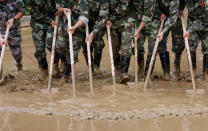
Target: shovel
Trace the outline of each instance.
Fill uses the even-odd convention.
[[[157,37],[156,41],[153,52],[151,59],[150,66],[149,67],[147,76],[145,81],[144,88],[145,89],[146,89],[148,84],[149,80],[152,70],[153,66],[157,51],[158,45],[159,47],[160,39],[158,38]],[[164,23],[165,20],[162,20],[161,23],[159,31],[159,33],[162,31]]]
[[[6,47],[5,43],[2,47],[2,49],[0,59],[0,74],[3,74],[2,70],[3,60],[5,52]],[[8,38],[10,26],[8,25],[7,24],[6,33],[4,39],[7,40]]]
[[[47,91],[44,91],[44,88],[42,92],[50,94],[48,93],[52,93],[50,92],[55,90],[58,91],[58,89],[52,89],[51,91],[51,87],[52,75],[53,71],[54,57],[55,53],[56,39],[57,32],[58,26],[56,25],[55,24],[53,36],[52,50],[51,54],[50,69],[49,75],[48,86]],[[56,16],[55,22],[58,23],[59,21],[59,16]]]
[[[116,85],[115,72],[114,61],[113,56],[112,43],[111,39],[110,26],[107,26],[107,31],[108,39],[109,49],[111,64],[112,77],[113,81],[113,97],[115,95],[116,91]]]
[[[93,84],[92,71],[92,67],[91,56],[90,43],[91,42],[87,41],[87,47],[88,57],[88,61],[89,73],[90,87],[91,95],[94,96]],[[89,33],[89,27],[87,23],[86,28],[86,37],[88,37]]]
[[[188,38],[187,37],[183,38],[185,39],[185,45],[188,59],[189,65],[190,70],[192,79],[193,91],[187,91],[189,90],[185,91],[188,93],[192,92],[190,93],[197,93],[195,82],[193,70],[192,62],[191,58],[190,49],[188,41]],[[182,28],[183,26],[183,32],[186,32],[185,21],[184,23],[184,18],[185,17],[181,16]],[[204,92],[200,90],[199,92]]]
[[[70,30],[69,35],[69,45],[70,53],[71,67],[72,83],[73,94],[73,98],[77,97],[76,96],[75,83],[75,73],[74,60],[73,45],[72,37],[72,33]],[[71,28],[71,13],[69,13],[67,14],[68,24],[68,28]]]

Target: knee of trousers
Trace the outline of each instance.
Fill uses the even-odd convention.
[[[22,52],[20,51],[13,51],[12,54],[13,57],[17,63],[21,62],[22,58]]]
[[[124,56],[131,57],[133,53],[132,52],[132,46],[130,45],[126,45],[122,46],[119,52],[120,55]]]
[[[35,57],[39,59],[40,57],[40,59],[45,58],[46,58],[46,54],[45,49],[36,49],[36,51],[34,55]]]
[[[105,46],[105,44],[103,40],[98,40],[100,41],[95,41],[92,43],[92,47],[96,50],[102,50]]]

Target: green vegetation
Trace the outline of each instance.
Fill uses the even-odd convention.
[[[26,16],[30,15],[29,12],[29,7],[26,7],[25,10],[25,14]]]

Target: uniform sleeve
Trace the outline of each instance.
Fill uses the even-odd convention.
[[[189,7],[188,10],[189,8],[189,13],[190,13],[192,18],[194,19],[191,25],[189,23],[188,26],[188,30],[191,34],[192,33],[202,27],[200,26],[203,25],[202,20],[200,18],[201,15],[203,15],[203,8],[201,7],[202,5],[201,6],[201,1],[199,1],[197,2],[192,6]]]
[[[162,32],[165,32],[171,28],[176,22],[179,16],[179,10],[178,12],[179,6],[179,0],[172,0],[170,3],[169,11],[169,15],[165,23],[164,28]]]
[[[18,13],[19,12],[23,12],[24,14],[25,10],[25,6],[23,1],[21,0],[17,0],[17,9],[16,7]]]
[[[79,20],[83,21],[85,25],[88,24],[89,20],[89,4],[88,6],[89,2],[85,0],[80,0],[80,4],[79,2],[80,6],[80,13]]]
[[[101,5],[100,3],[100,7],[98,19],[95,23],[95,25],[92,32],[93,32],[94,36],[95,35],[99,32],[105,28],[105,24],[107,19],[108,19],[109,9],[109,5],[108,0],[102,0]]]
[[[151,21],[152,19],[153,14],[155,7],[155,3],[156,5],[155,0],[145,0],[144,3],[144,14],[142,18],[142,21],[147,23]]]
[[[58,9],[60,7],[64,7],[62,3],[62,0],[56,0],[56,9]]]

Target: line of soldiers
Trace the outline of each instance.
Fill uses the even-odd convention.
[[[82,48],[86,63],[88,63],[86,40],[91,43],[92,68],[95,75],[101,73],[99,69],[102,56],[102,52],[105,45],[103,40],[106,30],[106,26],[110,26],[113,50],[114,62],[115,67],[120,76],[120,83],[125,83],[129,81],[128,71],[131,57],[134,53],[132,43],[132,37],[138,37],[138,56],[139,76],[144,78],[147,74],[156,38],[160,38],[160,43],[158,48],[158,52],[164,73],[164,80],[170,80],[170,64],[169,53],[167,50],[167,41],[169,32],[172,32],[172,50],[175,54],[175,59],[174,63],[177,77],[180,77],[180,65],[181,55],[185,47],[183,37],[190,37],[189,43],[191,51],[191,55],[194,71],[196,71],[196,50],[199,42],[201,41],[202,45],[203,59],[203,65],[204,79],[207,79],[208,69],[208,0],[124,0],[24,0],[25,5],[29,6],[30,10],[32,34],[34,44],[36,49],[35,56],[38,62],[41,74],[41,80],[44,80],[48,74],[48,66],[45,48],[51,51],[53,32],[53,27],[58,24],[58,29],[56,45],[56,49],[54,63],[54,77],[58,77],[62,72],[64,81],[69,82],[71,70],[70,65],[69,39],[68,32],[72,31],[73,35],[74,57],[75,63],[77,63],[79,50]],[[20,45],[21,43],[19,18],[16,18],[14,13],[10,12],[24,12],[24,5],[22,0],[0,0],[0,31],[4,33],[7,21],[12,18],[14,24],[11,30],[15,32],[15,36],[10,35],[9,46],[18,65],[21,64],[20,58],[21,54],[21,50]],[[180,17],[182,17],[185,6],[187,6],[189,15],[188,16],[188,31],[183,34]],[[148,41],[148,53],[145,67],[144,64],[144,45],[146,38]],[[72,27],[68,29],[66,13],[71,13],[72,17]],[[163,30],[159,34],[160,23],[163,18],[165,22]],[[88,23],[90,34],[86,38],[85,27]],[[0,37],[0,43],[1,45],[7,42]],[[59,17],[59,23],[55,23],[55,16]],[[12,48],[14,44],[20,48]],[[18,41],[15,37],[19,37],[19,42],[15,42]],[[61,67],[59,67],[59,61],[61,61]]]

